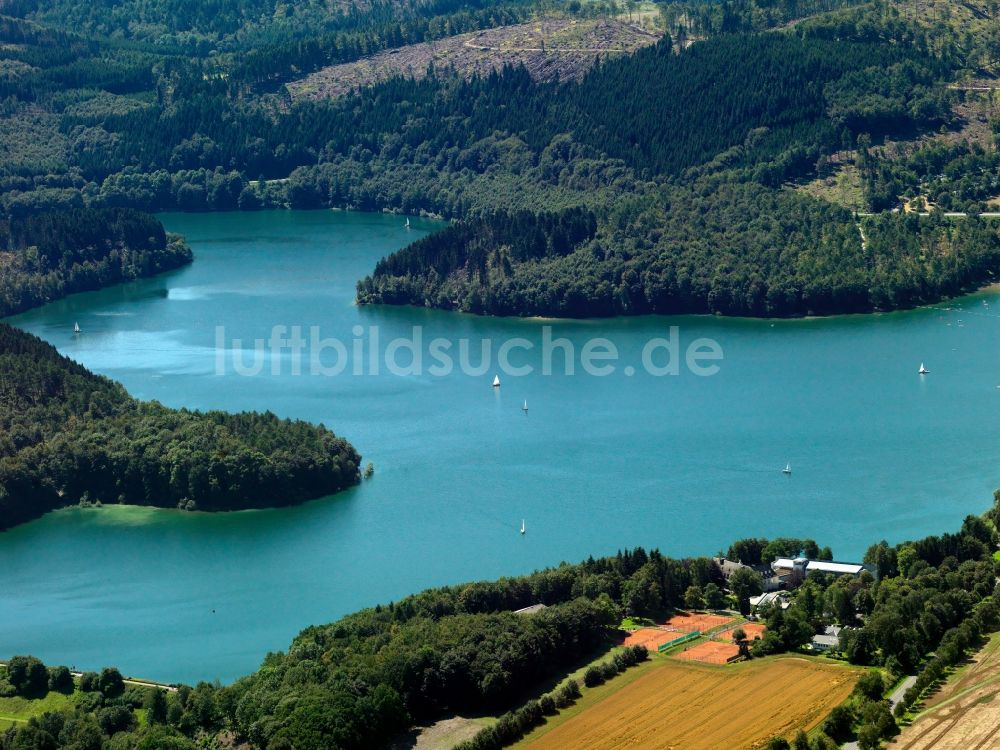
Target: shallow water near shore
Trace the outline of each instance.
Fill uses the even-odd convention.
[[[283,650],[301,628],[431,586],[518,573],[637,545],[660,548],[669,555],[714,554],[742,536],[808,536],[832,547],[837,559],[857,560],[874,540],[894,541],[956,529],[965,515],[985,510],[1000,479],[1000,295],[995,289],[941,305],[901,313],[773,322],[688,316],[566,321],[483,318],[415,308],[356,307],[353,286],[383,255],[442,225],[414,218],[409,232],[397,216],[317,211],[162,216],[167,229],[185,234],[197,255],[193,265],[161,277],[72,297],[9,320],[94,370],[120,381],[137,397],[197,409],[261,410],[322,423],[348,438],[375,467],[375,476],[351,491],[293,508],[222,514],[116,507],[64,510],[0,535],[0,655],[26,653],[87,669],[115,663],[126,673],[167,681],[231,680],[256,668],[267,651]],[[383,345],[420,327],[424,339],[469,340],[475,364],[481,343],[523,338],[535,346],[510,354],[515,363],[536,366],[532,375],[504,375],[501,389],[490,388],[496,362],[483,374],[395,376],[384,367],[358,375],[310,375],[308,355],[295,376],[287,350],[250,378],[235,373],[232,340],[268,339],[275,326],[297,326],[352,345],[375,326]],[[716,375],[701,378],[682,365],[677,375],[652,376],[640,365],[642,348],[652,339],[667,336],[677,325],[680,355],[698,338],[713,339],[724,353]],[[571,343],[577,355],[575,374],[543,375],[539,368],[544,327]],[[621,353],[613,374],[601,377],[583,373],[578,354],[592,337],[606,337]]]

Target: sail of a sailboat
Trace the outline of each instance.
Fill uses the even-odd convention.
[[[789,476],[792,472],[791,466],[789,461],[789,463],[786,463],[786,467],[783,469],[783,473]]]
[[[524,535],[526,532],[525,521],[526,520],[522,519],[522,523],[520,531],[520,534]]]
[[[498,375],[495,375],[492,385],[495,388],[500,387],[501,383]]]

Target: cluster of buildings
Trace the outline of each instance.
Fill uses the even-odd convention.
[[[727,583],[738,570],[748,568],[759,574],[762,580],[762,594],[749,599],[752,615],[776,605],[786,610],[790,604],[789,591],[802,583],[810,574],[819,573],[859,576],[866,571],[872,572],[868,566],[860,563],[814,560],[804,557],[778,558],[769,564],[747,565],[739,562],[717,557],[713,559]],[[838,647],[842,627],[830,625],[812,638],[812,650],[819,652],[824,652]]]
[[[719,557],[716,557],[712,560],[721,571],[724,579],[728,585],[731,578],[738,570],[748,568],[757,573],[761,576],[763,584],[763,592],[769,592],[776,591],[783,588],[783,582],[774,572],[769,565],[746,565],[738,561],[734,561]]]
[[[761,575],[763,592],[767,593],[794,588],[802,582],[810,573],[828,573],[836,575],[844,575],[859,576],[869,568],[863,564],[843,562],[815,560],[804,557],[788,558],[778,558],[769,564],[749,565],[717,556],[712,560],[718,567],[727,583],[738,570],[748,568]]]
[[[760,575],[762,582],[762,595],[750,598],[750,603],[753,610],[761,609],[778,602],[784,607],[788,606],[786,592],[798,586],[809,575],[815,573],[826,573],[836,575],[849,575],[857,577],[870,568],[860,563],[815,560],[804,557],[786,558],[778,558],[769,564],[749,565],[717,556],[713,561],[718,567],[727,583],[737,571],[747,568]]]

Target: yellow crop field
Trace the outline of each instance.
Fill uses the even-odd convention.
[[[632,750],[716,750],[720,748],[761,748],[772,735],[792,736],[798,729],[811,729],[850,694],[861,671],[800,656],[755,661],[727,667],[716,667],[666,659],[662,665],[562,723],[540,728],[523,746],[532,750],[613,750],[626,747]]]

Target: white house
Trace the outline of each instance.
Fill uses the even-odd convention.
[[[787,609],[790,605],[787,593],[782,591],[771,591],[758,596],[750,597],[749,601],[751,608],[751,612],[755,614],[760,610],[776,604],[783,609]]]
[[[830,651],[828,650],[839,648],[839,638],[842,628],[835,625],[828,625],[823,634],[814,635],[811,642],[812,649],[816,651]]]

